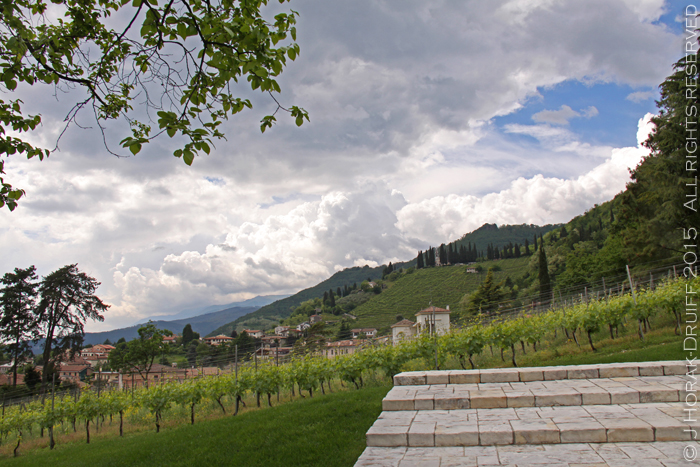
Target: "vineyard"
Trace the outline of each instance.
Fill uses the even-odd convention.
[[[117,424],[121,435],[125,419],[149,419],[155,431],[159,431],[166,417],[185,414],[188,422],[194,424],[205,407],[216,407],[223,415],[237,415],[242,404],[273,405],[273,396],[284,390],[292,397],[308,397],[319,391],[324,393],[341,384],[356,388],[362,387],[368,378],[376,378],[381,375],[390,377],[409,367],[437,368],[441,369],[475,367],[474,360],[488,349],[499,352],[502,358],[508,356],[511,363],[517,366],[516,349],[537,351],[541,344],[562,335],[591,352],[596,351],[596,339],[603,335],[615,340],[623,328],[631,329],[643,340],[655,318],[662,317],[667,321],[673,320],[678,332],[681,324],[687,290],[697,291],[700,287],[700,280],[685,281],[681,279],[660,284],[654,289],[644,289],[584,300],[562,309],[493,320],[487,323],[483,320],[443,336],[426,336],[395,346],[369,347],[358,353],[329,359],[320,357],[308,357],[277,366],[272,360],[255,366],[247,364],[228,374],[185,381],[180,383],[168,382],[126,391],[117,390],[101,392],[86,390],[80,394],[49,397],[42,401],[4,408],[0,424],[0,435],[4,442],[10,443],[15,456],[19,453],[24,438],[40,432],[48,434],[50,447],[54,445],[58,434],[82,430],[88,444],[91,433],[108,419]]]

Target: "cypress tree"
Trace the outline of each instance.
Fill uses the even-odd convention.
[[[551,298],[551,282],[548,270],[548,265],[544,246],[540,242],[539,257],[539,266],[538,277],[540,285],[540,300],[543,302],[548,302]]]

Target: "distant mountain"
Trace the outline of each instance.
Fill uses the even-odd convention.
[[[211,313],[231,308],[239,308],[254,307],[259,308],[279,300],[289,295],[267,295],[265,296],[257,296],[253,298],[239,302],[234,302],[226,304],[194,308],[183,310],[177,313],[152,316],[137,321],[135,325],[146,323],[150,320],[156,321],[157,320],[172,320],[183,319]]]
[[[175,320],[155,320],[154,322],[159,329],[167,329],[177,334],[181,334],[183,328],[189,323],[192,327],[194,331],[200,333],[201,336],[205,336],[213,330],[240,317],[256,311],[259,307],[250,306],[248,307],[233,307],[207,314]],[[123,337],[128,341],[138,336],[138,329],[143,324],[137,324],[133,326],[108,331],[85,334],[84,343],[86,345],[102,344],[107,338],[113,343]]]

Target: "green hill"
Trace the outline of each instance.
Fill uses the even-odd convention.
[[[415,313],[431,304],[443,308],[449,307],[457,315],[462,312],[460,302],[465,295],[474,292],[485,278],[486,272],[490,267],[495,267],[495,277],[498,282],[503,281],[508,277],[515,281],[527,273],[530,257],[481,262],[477,264],[483,269],[480,273],[467,273],[468,266],[461,265],[419,269],[412,272],[401,274],[394,282],[384,281],[388,287],[379,294],[355,308],[352,312],[358,319],[352,322],[352,327],[375,327],[387,333],[391,325],[395,323],[397,314],[407,319],[415,320]]]

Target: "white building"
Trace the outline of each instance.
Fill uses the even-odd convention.
[[[439,335],[446,334],[450,329],[450,313],[449,306],[445,309],[431,306],[416,313],[417,322],[415,322],[405,319],[391,326],[392,330],[392,343],[395,345],[404,340],[408,340],[421,335],[423,333],[433,334],[434,331]]]

